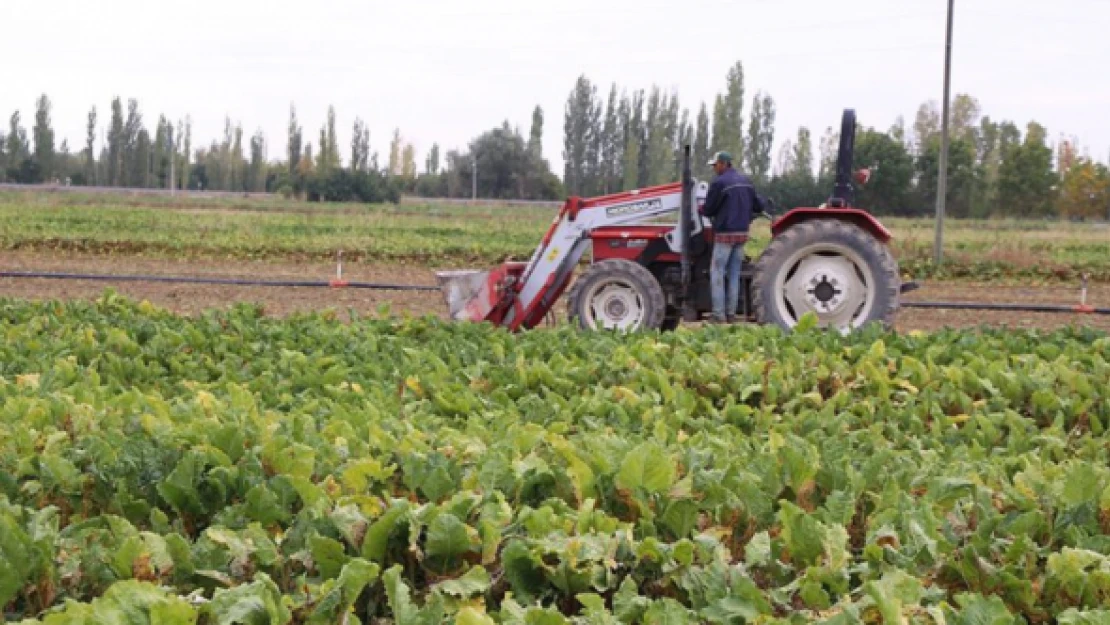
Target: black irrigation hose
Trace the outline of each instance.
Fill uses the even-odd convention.
[[[32,278],[119,281],[141,281],[175,283],[213,284],[243,286],[356,288],[374,290],[434,292],[441,290],[434,286],[375,283],[352,281],[298,281],[292,280],[270,281],[227,278],[208,278],[171,276],[87,274],[37,272],[0,272],[0,278]],[[1110,315],[1110,308],[1102,308],[1037,304],[1002,304],[963,302],[904,301],[900,305],[907,308],[980,310],[999,310],[1033,312]]]
[[[910,308],[949,309],[976,310],[1001,310],[1031,312],[1065,313],[1082,314],[1093,314],[1110,315],[1110,308],[1101,308],[1037,304],[1000,304],[961,302],[944,302],[902,301],[900,307]]]
[[[439,291],[439,287],[418,285],[388,284],[338,280],[326,281],[299,281],[291,280],[269,281],[241,279],[142,275],[119,275],[30,272],[0,272],[0,278],[32,278],[119,281],[137,281],[183,283],[212,284],[243,286],[356,288],[375,290],[413,291]]]

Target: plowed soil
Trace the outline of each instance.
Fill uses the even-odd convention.
[[[352,310],[371,315],[384,303],[395,313],[444,315],[445,307],[440,292],[380,291],[350,288],[279,287],[33,278],[0,278],[0,298],[47,299],[97,298],[109,287],[121,294],[184,314],[194,314],[209,308],[223,308],[240,301],[260,304],[268,315],[283,316],[291,313],[330,309],[342,313]],[[268,280],[328,281],[336,276],[335,263],[301,263],[258,261],[201,261],[157,259],[132,256],[110,257],[69,253],[52,254],[0,251],[0,271],[217,277]],[[1110,332],[1110,316],[1002,311],[905,309],[898,315],[897,328],[902,331],[985,326],[1047,329],[1069,325],[1085,325]],[[934,282],[904,296],[905,301],[947,301],[1051,304],[1069,306],[1079,303],[1079,285],[1025,286],[1016,287],[962,282]],[[436,286],[434,268],[392,265],[346,264],[342,274],[347,281]],[[1100,284],[1089,287],[1088,304],[1110,308],[1110,285]],[[557,313],[562,313],[566,305],[559,305]]]

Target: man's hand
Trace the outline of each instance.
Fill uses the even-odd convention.
[[[768,197],[759,196],[760,201],[757,204],[755,214],[756,217],[763,217],[769,220],[772,220],[774,215],[772,210],[775,206],[775,205],[772,199]]]

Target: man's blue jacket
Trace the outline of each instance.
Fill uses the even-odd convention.
[[[764,207],[761,199],[756,192],[754,186],[749,178],[730,167],[721,174],[710,184],[702,212],[711,219],[714,232],[729,233],[747,233],[754,213],[764,212]]]

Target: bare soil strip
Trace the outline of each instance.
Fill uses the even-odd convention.
[[[246,287],[221,285],[12,278],[0,278],[0,298],[43,299],[96,299],[109,287],[121,294],[183,314],[195,314],[210,308],[225,308],[237,302],[259,303],[267,314],[278,316],[329,309],[342,313],[352,310],[364,315],[374,314],[383,303],[396,313],[444,315],[445,306],[439,293],[296,287]],[[49,253],[0,251],[0,270],[108,274],[138,274],[263,279],[329,280],[336,275],[336,264],[316,262],[176,260],[131,256],[112,257],[73,253]],[[898,316],[897,329],[902,331],[985,326],[1049,329],[1071,325],[1086,326],[1110,332],[1110,316],[999,311],[903,309]],[[1079,303],[1079,287],[1061,286],[1003,286],[962,282],[925,282],[920,289],[904,296],[907,301],[945,301],[1054,304],[1069,306]],[[383,264],[344,264],[343,275],[346,280],[435,286],[434,268]],[[1110,285],[1096,284],[1088,289],[1088,304],[1110,307]],[[560,317],[565,310],[565,303],[556,307]]]

